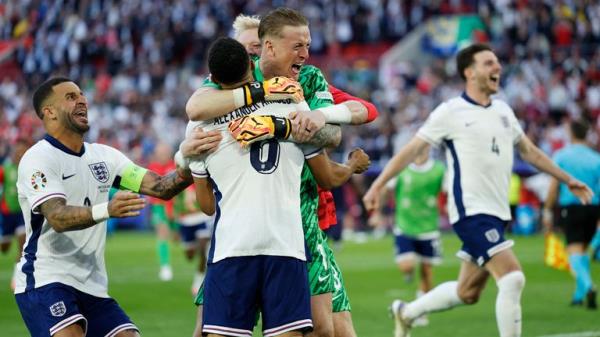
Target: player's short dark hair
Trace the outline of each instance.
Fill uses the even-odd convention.
[[[576,139],[581,140],[585,140],[587,136],[587,134],[590,128],[590,124],[587,120],[583,119],[575,119],[570,121],[570,129],[572,136]]]
[[[464,73],[465,69],[471,66],[475,62],[474,55],[480,52],[485,51],[493,51],[490,46],[480,43],[476,43],[459,51],[456,57],[456,61],[457,71],[460,77],[464,80],[466,80],[466,77]]]
[[[53,87],[58,84],[65,82],[73,82],[72,80],[65,77],[55,77],[47,80],[40,85],[35,91],[32,99],[34,108],[36,113],[40,119],[43,119],[42,106],[47,98],[53,93]]]
[[[226,37],[221,37],[212,43],[208,55],[208,65],[212,80],[217,83],[227,85],[234,84],[241,81],[246,74],[250,66],[250,58],[244,46],[239,42],[234,39]]]
[[[309,24],[307,18],[297,11],[286,7],[280,7],[267,13],[260,21],[258,32],[259,39],[262,41],[264,37],[268,35],[273,36],[281,36],[281,32],[285,26],[308,26]]]

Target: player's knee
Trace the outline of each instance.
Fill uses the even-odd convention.
[[[500,290],[503,290],[512,292],[521,293],[525,285],[526,281],[525,275],[522,271],[518,270],[507,273],[497,280],[497,284]]]
[[[458,292],[458,296],[464,304],[470,305],[475,304],[478,302],[481,294],[481,290],[474,288],[459,288],[457,292]]]

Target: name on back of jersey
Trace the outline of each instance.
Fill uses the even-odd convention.
[[[228,123],[239,118],[249,115],[262,108],[268,105],[276,103],[283,104],[291,104],[294,102],[290,99],[283,99],[281,100],[264,101],[253,103],[252,105],[246,106],[241,107],[225,115],[214,118],[213,122],[213,126],[223,125]]]

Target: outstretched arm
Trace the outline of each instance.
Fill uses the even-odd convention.
[[[127,217],[139,215],[139,211],[145,206],[145,200],[135,193],[127,191],[118,191],[109,202],[93,206],[92,207],[67,205],[65,198],[53,198],[46,201],[40,205],[40,211],[54,230],[57,232],[71,231],[84,229],[92,226],[111,217]]]
[[[593,196],[593,193],[587,185],[574,178],[554,164],[550,158],[546,155],[536,146],[531,141],[527,136],[523,135],[518,144],[518,149],[522,158],[533,165],[541,171],[545,172],[551,175],[559,181],[566,184],[572,193],[579,198],[583,204],[588,204]]]
[[[151,171],[147,171],[143,178],[139,189],[139,193],[166,200],[170,199],[182,191],[192,183],[193,179],[189,170],[178,167],[176,170],[164,176],[159,175],[156,173]]]
[[[409,165],[423,151],[429,148],[429,143],[419,137],[415,136],[411,140],[406,146],[389,161],[382,172],[373,183],[363,198],[363,202],[367,210],[370,211],[379,209],[379,205],[381,196],[381,191],[389,180],[393,178]]]

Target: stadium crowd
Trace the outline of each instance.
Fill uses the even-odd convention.
[[[0,3],[0,40],[9,45],[0,55],[0,67],[4,75],[0,82],[0,159],[8,155],[10,146],[19,138],[39,139],[43,129],[30,104],[32,88],[53,74],[63,74],[77,80],[90,101],[90,123],[95,126],[88,136],[90,140],[109,144],[125,152],[135,161],[143,165],[147,164],[158,139],[176,146],[183,136],[186,120],[184,110],[185,102],[206,76],[205,53],[210,43],[215,37],[229,34],[232,21],[238,13],[259,14],[278,5],[298,8],[310,19],[312,40],[311,53],[325,57],[334,48],[369,47],[383,43],[395,43],[427,18],[442,14],[478,14],[486,25],[487,38],[504,64],[501,94],[514,109],[527,134],[545,151],[550,154],[568,142],[564,117],[586,116],[599,129],[600,96],[600,2],[567,0],[557,1],[487,1],[465,0],[415,1],[385,0],[337,1],[316,0],[306,1],[242,1],[236,0],[214,1],[121,1],[101,0],[75,1],[21,1]],[[370,60],[361,60],[328,64],[324,70],[332,84],[375,103],[382,114],[376,123],[344,133],[343,149],[361,146],[369,153],[376,174],[395,151],[409,139],[431,110],[442,101],[458,94],[461,86],[453,66],[453,58],[439,59],[421,70],[412,64],[396,64],[391,81],[382,87],[377,80],[377,64]],[[600,142],[595,131],[590,140],[597,148]]]

